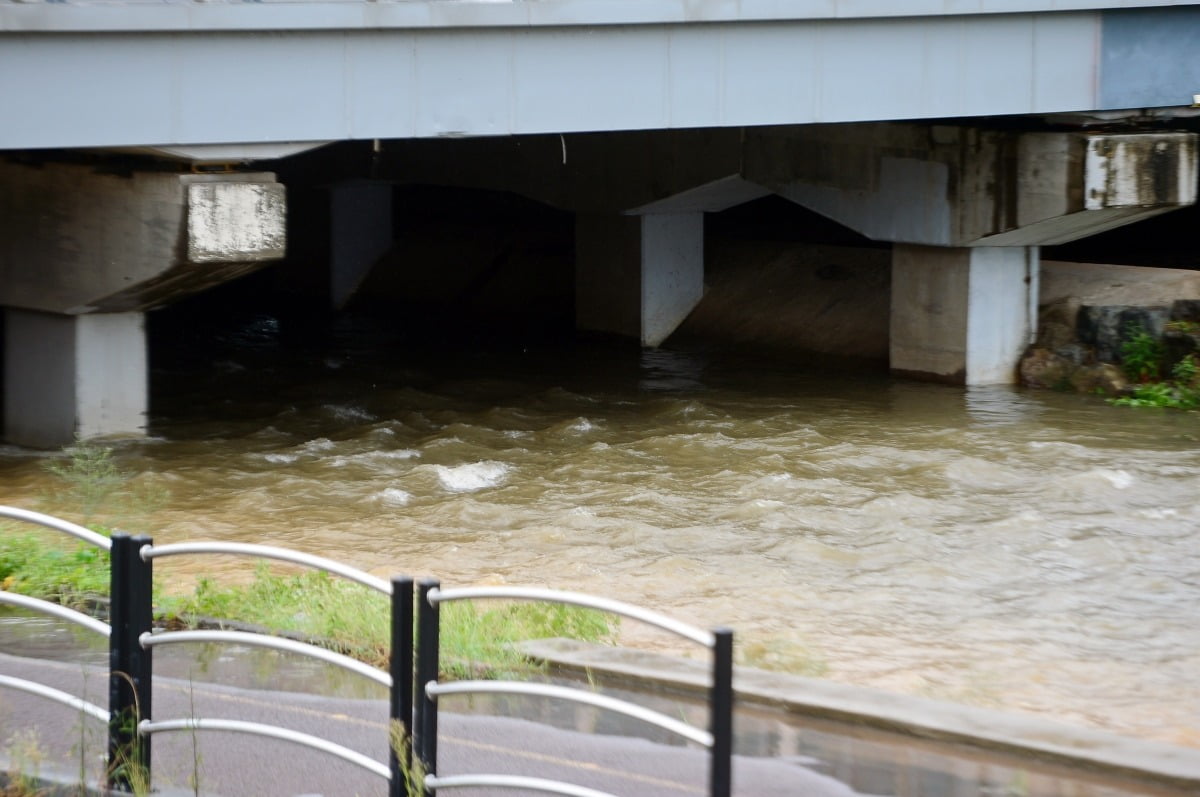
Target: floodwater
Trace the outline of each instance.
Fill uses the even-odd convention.
[[[275,317],[247,316],[224,330],[181,323],[154,352],[152,440],[117,444],[116,457],[139,491],[167,495],[117,519],[127,527],[152,532],[157,542],[210,539],[268,542],[341,559],[379,574],[437,575],[445,585],[512,584],[581,590],[653,607],[701,625],[731,624],[744,662],[857,684],[1010,710],[1177,744],[1200,746],[1200,533],[1200,418],[1196,414],[1112,408],[1096,397],[1004,389],[959,389],[864,375],[829,374],[747,352],[659,351],[477,339],[440,346],[373,323],[352,322],[295,341]],[[35,508],[56,487],[39,454],[0,448],[0,501]],[[155,564],[177,573],[176,586],[230,564],[203,559]],[[631,643],[670,647],[674,642],[629,631]]]

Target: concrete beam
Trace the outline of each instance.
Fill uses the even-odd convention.
[[[140,435],[145,432],[148,401],[147,358],[143,314],[139,313],[103,314],[72,316],[7,308],[5,312],[4,403],[4,435],[13,444],[39,448],[57,448],[79,439],[118,435]]]
[[[745,177],[874,239],[937,246],[1026,246],[1064,243],[1196,202],[1197,136],[1190,133],[1013,133],[958,126],[877,123],[770,130],[755,134],[747,143]]]
[[[1039,260],[1037,247],[993,247],[949,248],[897,244],[893,250],[892,296],[890,335],[890,367],[895,374],[964,385],[1012,384],[1017,381],[1016,363],[1036,335]]]
[[[1099,108],[1102,11],[1109,4],[1127,7],[1136,0],[1087,3],[1040,0],[985,3],[993,13],[979,13],[978,3],[925,0],[914,3],[817,0],[733,3],[726,0],[650,0],[635,2],[580,0],[528,3],[418,1],[386,4],[359,2],[268,3],[6,3],[0,31],[0,88],[7,114],[0,131],[0,148],[113,147],[513,135],[621,130],[728,128],[874,120],[1039,114]],[[1197,55],[1180,46],[1179,62],[1154,63],[1181,84]],[[214,96],[223,97],[222,113],[212,113]],[[909,6],[939,10],[915,14]]]
[[[52,162],[33,164],[0,161],[0,305],[64,314],[144,311],[232,279],[280,258],[284,255],[286,199],[283,186],[269,172],[198,175],[169,172],[103,173],[88,166]]]

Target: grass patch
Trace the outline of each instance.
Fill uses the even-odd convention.
[[[320,572],[308,571],[291,575],[274,574],[265,562],[256,566],[253,582],[243,585],[223,586],[208,578],[200,578],[192,595],[155,597],[161,617],[178,620],[186,624],[195,624],[199,618],[239,621],[276,632],[291,632],[322,643],[361,660],[381,666],[386,662],[389,639],[388,602],[383,596],[363,586]]]
[[[209,578],[201,578],[191,595],[167,595],[156,578],[154,598],[158,620],[194,627],[201,619],[237,621],[275,632],[290,632],[377,666],[386,666],[390,636],[388,600],[371,589],[321,572],[274,574],[268,564],[260,563],[250,584],[224,586]],[[500,676],[529,670],[533,666],[517,649],[518,642],[534,638],[565,637],[592,642],[614,642],[619,620],[612,615],[572,606],[526,602],[493,603],[454,602],[443,605],[441,639],[443,671],[453,677]],[[0,527],[0,588],[82,609],[110,592],[109,552],[84,545],[58,545],[45,534],[16,534],[9,523]]]
[[[441,605],[441,670],[454,678],[483,677],[507,677],[538,669],[516,648],[524,640],[554,637],[565,637],[582,641],[614,643],[619,619],[606,613],[568,605],[527,602],[477,604],[469,601],[456,601]]]
[[[110,558],[108,552],[85,544],[63,544],[66,538],[46,539],[50,534],[17,533],[13,524],[2,524],[0,528],[0,588],[29,596],[55,601],[74,608],[84,607],[93,597],[108,595],[110,586]],[[106,533],[103,529],[93,528],[101,533]]]
[[[388,603],[385,597],[363,586],[319,572],[306,572],[294,575],[274,574],[265,562],[257,567],[251,584],[223,587],[208,579],[201,579],[191,596],[159,598],[165,615],[184,623],[195,623],[198,617],[236,620],[275,631],[300,635],[377,666],[386,667],[390,634]],[[452,677],[493,677],[527,671],[533,666],[516,648],[525,639],[565,636],[592,642],[613,641],[618,621],[606,614],[570,606],[517,602],[494,606],[480,606],[471,602],[455,602],[442,605],[441,642],[442,671]]]

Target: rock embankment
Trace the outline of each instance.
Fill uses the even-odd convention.
[[[1200,348],[1200,271],[1044,261],[1041,270],[1041,296],[1037,339],[1019,365],[1021,384],[1033,387],[1119,394],[1127,390],[1128,382],[1123,365],[1123,346],[1140,332],[1148,333],[1164,347],[1163,369],[1169,373],[1172,365]]]

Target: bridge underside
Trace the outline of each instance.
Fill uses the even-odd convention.
[[[369,21],[358,3],[271,5],[271,36],[260,4],[136,4],[84,15],[70,3],[5,5],[0,41],[0,90],[9,116],[0,134],[0,301],[4,308],[4,435],[20,445],[55,446],[83,436],[144,432],[147,406],[144,313],[267,265],[332,306],[479,295],[513,255],[510,239],[492,241],[469,227],[444,238],[437,258],[415,247],[405,186],[504,191],[540,202],[565,217],[566,257],[535,272],[551,284],[569,286],[576,328],[661,346],[696,308],[706,291],[706,223],[713,215],[772,196],[814,212],[888,251],[886,357],[897,374],[969,385],[1013,382],[1017,360],[1035,335],[1040,247],[1078,240],[1193,204],[1197,189],[1196,108],[1200,103],[1200,6],[1096,1],[1069,13],[1047,13],[1031,1],[1010,13],[950,13],[932,0],[884,18],[806,3],[784,12],[751,4],[689,3],[699,22],[670,0],[645,0],[635,21],[611,16],[627,6],[564,1],[533,4],[417,2],[373,5]],[[474,272],[429,264],[482,258]]]

